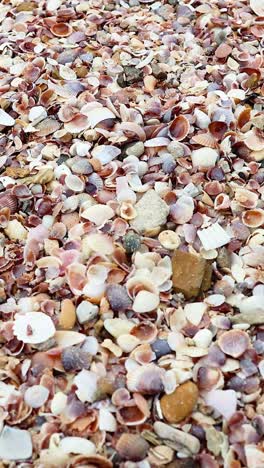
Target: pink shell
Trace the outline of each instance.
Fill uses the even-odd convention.
[[[180,141],[184,139],[188,134],[190,130],[190,124],[187,118],[183,115],[178,115],[172,122],[169,126],[169,133],[172,138],[177,141]]]
[[[11,213],[11,214],[15,214],[17,210],[18,205],[16,196],[9,191],[4,192],[6,193],[1,193],[0,196],[0,209],[5,208],[9,208]]]

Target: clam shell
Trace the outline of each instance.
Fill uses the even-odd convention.
[[[142,290],[136,295],[133,305],[133,311],[139,313],[145,313],[150,312],[154,310],[159,306],[160,300],[159,295],[154,294],[150,292]]]
[[[225,122],[219,121],[214,121],[209,124],[209,130],[211,134],[215,138],[218,140],[222,139],[228,128],[227,124]]]
[[[145,439],[138,434],[124,433],[120,437],[117,442],[116,449],[120,456],[128,460],[134,461],[136,462],[141,460],[145,458],[149,449],[149,445]]]
[[[162,392],[164,388],[163,379],[165,371],[153,364],[147,364],[147,365],[139,367],[128,372],[127,375],[127,386],[128,390],[133,392],[137,392],[148,395],[153,395]]]
[[[50,29],[53,35],[54,35],[57,37],[67,37],[71,35],[73,30],[71,26],[65,23],[61,22],[57,23],[55,23]]]
[[[251,209],[253,210],[248,210],[244,212],[243,211],[242,218],[243,224],[244,224],[248,227],[253,228],[257,228],[263,225],[264,223],[264,210],[262,209]]]
[[[12,192],[7,190],[5,193],[1,193],[0,196],[0,209],[5,208],[9,208],[11,213],[11,214],[15,214],[17,210],[18,205],[16,196],[11,193]]]
[[[50,317],[41,312],[28,312],[24,314],[16,314],[15,319],[13,330],[15,336],[21,341],[25,343],[35,344],[42,343],[46,341],[54,336],[56,330],[54,325]]]
[[[130,331],[130,334],[138,339],[140,343],[153,343],[155,340],[158,332],[157,331],[157,327],[152,323],[148,321],[143,321],[133,327]]]
[[[204,146],[210,148],[215,148],[217,147],[217,143],[214,137],[211,133],[207,132],[205,133],[200,133],[192,137],[192,141],[202,146]]]
[[[187,118],[183,115],[178,115],[172,122],[169,126],[169,133],[172,138],[177,141],[182,141],[188,134],[190,130],[190,124]]]

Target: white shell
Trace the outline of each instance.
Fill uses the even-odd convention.
[[[12,240],[20,240],[22,241],[26,239],[28,234],[28,232],[24,227],[18,220],[14,219],[10,221],[9,222],[6,229],[4,230],[6,235]]]
[[[29,312],[23,315],[21,314],[16,314],[15,319],[13,331],[15,336],[20,340],[26,343],[36,344],[46,342],[49,338],[53,337],[56,331],[54,324],[50,317],[41,312]]]
[[[0,435],[0,460],[26,460],[32,456],[32,443],[30,433],[26,430],[22,430],[14,428],[5,425]]]
[[[64,393],[60,392],[57,392],[54,396],[51,402],[51,411],[54,415],[58,415],[62,413],[64,410],[66,406],[67,402],[67,397]]]
[[[99,309],[97,305],[95,305],[88,301],[83,301],[77,306],[76,313],[77,317],[80,324],[82,324],[89,321],[94,319],[97,315]]]
[[[196,124],[200,129],[204,129],[208,128],[209,123],[210,125],[210,120],[209,116],[200,110],[199,109],[195,109],[194,114],[196,118]]]
[[[103,165],[107,164],[121,154],[121,150],[118,148],[114,146],[108,145],[99,145],[94,148],[91,153],[93,157],[94,158],[99,160]]]
[[[150,292],[146,291],[143,290],[138,293],[134,301],[133,306],[133,311],[139,313],[143,313],[150,312],[157,308],[160,302],[159,296]]]
[[[193,340],[196,346],[202,348],[208,348],[212,341],[213,337],[213,335],[211,331],[207,329],[202,329],[197,332],[193,338]]]
[[[120,348],[126,353],[130,353],[134,348],[140,344],[140,340],[138,340],[138,338],[132,335],[128,334],[122,334],[117,338],[117,342]]]
[[[193,151],[191,156],[192,160],[192,163],[194,167],[210,167],[214,166],[217,160],[218,156],[218,152],[215,150],[211,148],[204,147]]]
[[[74,331],[60,330],[55,332],[55,339],[58,346],[64,348],[64,347],[73,346],[81,343],[86,339],[86,335]]]
[[[116,338],[120,337],[121,335],[128,334],[134,326],[133,322],[123,319],[115,318],[113,319],[106,319],[104,322],[104,327],[108,332],[109,333]]]
[[[194,325],[199,325],[204,314],[207,311],[208,307],[205,303],[201,302],[196,302],[194,303],[190,303],[185,306],[184,310],[186,318],[186,319]]]
[[[94,444],[90,441],[84,438],[80,437],[65,437],[60,441],[59,446],[59,447],[64,453],[68,454],[72,453],[74,454],[91,455],[95,453],[96,452],[96,448]]]
[[[83,402],[93,402],[97,389],[97,382],[98,378],[96,374],[93,372],[84,369],[75,376],[73,382],[77,387],[76,394],[79,399]]]
[[[109,119],[115,119],[116,117],[114,113],[107,108],[105,107],[99,107],[97,108],[88,110],[86,111],[83,107],[82,109],[82,113],[83,113],[88,117],[89,125],[92,129],[93,128],[99,123],[102,121]]]
[[[115,214],[111,207],[104,205],[100,204],[96,204],[84,210],[81,214],[82,218],[88,219],[88,220],[92,222],[98,226],[100,226],[112,218]]]
[[[49,390],[45,387],[42,385],[32,385],[34,386],[28,388],[25,393],[24,398],[25,401],[27,405],[33,408],[40,408],[47,400],[49,396]]]
[[[231,238],[223,228],[217,223],[216,223],[205,229],[197,230],[197,234],[205,250],[210,250],[218,248],[223,246],[230,242]]]
[[[116,431],[117,425],[116,421],[114,417],[110,411],[104,408],[101,408],[99,411],[99,430],[103,431],[114,432]]]
[[[5,126],[13,126],[15,124],[15,120],[7,113],[2,109],[0,109],[0,125]]]
[[[35,124],[47,117],[47,113],[45,108],[42,106],[35,106],[31,108],[29,112],[29,119],[32,123],[34,121]]]

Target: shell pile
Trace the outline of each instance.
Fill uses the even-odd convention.
[[[0,466],[133,468],[177,467],[226,468],[264,468],[264,399],[261,386],[264,374],[264,169],[263,57],[264,13],[263,0],[5,0],[0,3],[0,337]]]

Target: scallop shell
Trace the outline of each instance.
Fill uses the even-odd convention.
[[[208,132],[204,133],[200,133],[192,137],[192,141],[195,143],[199,144],[199,145],[211,148],[216,148],[217,146],[217,142],[212,134]]]
[[[244,212],[243,211],[242,218],[243,224],[244,224],[248,227],[253,228],[257,228],[263,225],[264,223],[264,210],[262,209],[251,209],[253,210],[248,210]]]
[[[145,439],[138,434],[125,433],[121,435],[116,444],[116,449],[119,455],[125,459],[137,462],[144,459],[147,455],[148,449],[149,449],[149,445]]]
[[[11,193],[12,192],[7,190],[5,193],[1,193],[0,196],[0,209],[5,208],[9,208],[11,213],[11,214],[15,214],[17,210],[18,205],[16,196]]]
[[[258,202],[258,195],[255,193],[249,190],[242,188],[238,188],[235,192],[235,201],[241,206],[248,209],[251,209],[256,207]]]
[[[182,141],[188,134],[190,130],[190,124],[188,119],[183,115],[178,115],[172,122],[169,126],[169,134],[174,140],[178,141]]]
[[[209,130],[211,134],[215,138],[218,140],[222,139],[228,128],[227,124],[225,122],[219,121],[214,121],[209,124]]]
[[[13,330],[14,335],[21,341],[25,343],[35,344],[42,343],[46,341],[54,336],[56,331],[54,324],[50,317],[41,312],[28,312],[25,314],[16,314],[15,319]]]
[[[219,346],[224,353],[235,358],[237,358],[243,354],[250,346],[250,342],[249,337],[247,333],[239,329],[235,330],[235,329],[223,333],[219,338],[218,342]]]
[[[50,29],[53,35],[54,35],[57,37],[67,37],[71,35],[73,30],[71,26],[68,24],[61,22],[57,23],[55,23]]]
[[[260,151],[264,149],[264,139],[263,134],[259,129],[255,128],[246,133],[245,135],[245,139],[244,141],[247,147],[253,151]]]
[[[163,381],[165,370],[153,364],[147,364],[147,365],[139,367],[128,372],[127,375],[127,387],[129,391],[133,392],[137,392],[148,395],[153,395],[162,392],[164,388]]]
[[[143,412],[132,400],[130,404],[125,404],[127,405],[118,409],[116,415],[117,415],[117,419],[122,425],[131,426],[136,426],[145,422],[148,416],[148,415]]]

